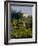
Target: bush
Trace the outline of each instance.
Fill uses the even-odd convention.
[[[20,16],[15,13],[14,16],[12,15],[11,17],[14,17],[11,19],[12,21],[11,21],[11,32],[10,32],[11,38],[31,38],[32,37],[32,17],[29,16],[29,17],[26,18],[26,17],[24,17],[22,16],[22,17],[19,17]],[[25,23],[25,26],[23,26],[23,23]],[[15,15],[16,15],[16,18],[15,18]],[[21,15],[21,14],[20,14]],[[18,17],[17,16],[18,16]]]

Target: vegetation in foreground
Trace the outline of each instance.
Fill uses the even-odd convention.
[[[22,13],[21,12],[15,13],[17,12],[13,12],[12,14],[11,12],[11,30],[10,34],[12,39],[15,38],[32,38],[32,16],[30,14],[28,17],[24,17]]]

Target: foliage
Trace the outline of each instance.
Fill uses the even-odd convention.
[[[32,16],[30,14],[26,19],[26,16],[25,18],[21,12],[16,13],[12,12],[14,13],[11,13],[11,33],[10,31],[11,38],[31,38],[32,36]],[[24,25],[25,23],[25,27]]]

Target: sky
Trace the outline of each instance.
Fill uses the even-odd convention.
[[[27,6],[29,7],[23,6],[11,6],[11,10],[16,10],[16,12],[23,11],[25,13],[29,13],[27,14],[32,15],[32,7]]]

